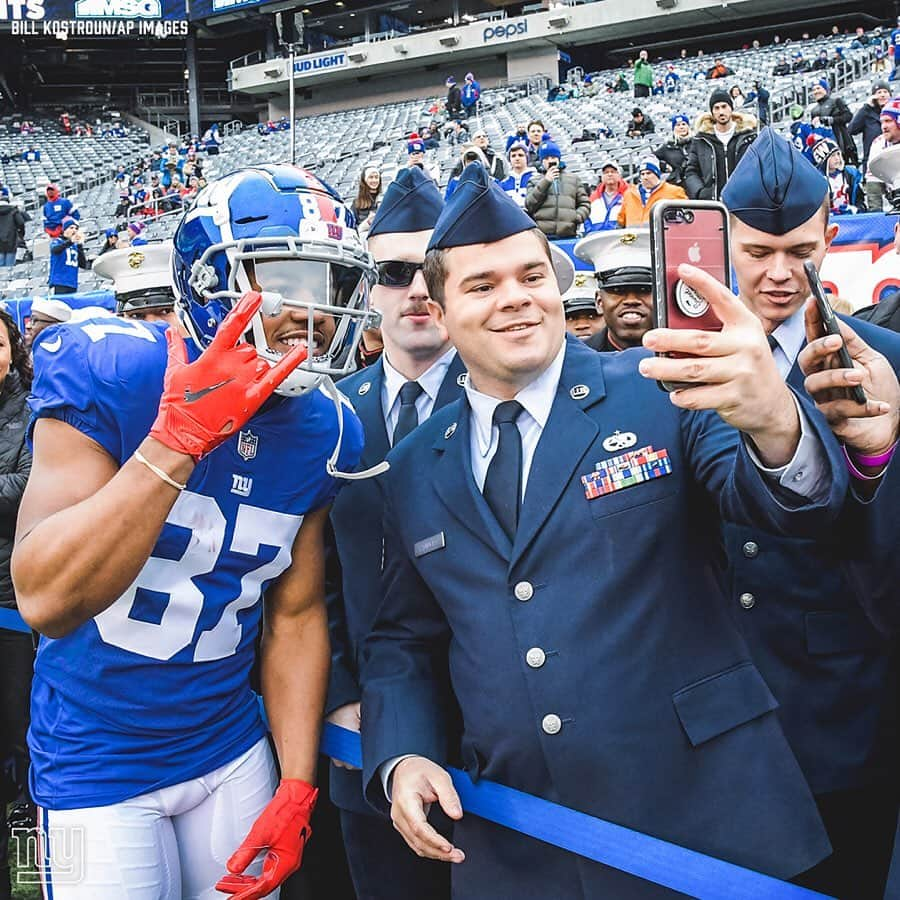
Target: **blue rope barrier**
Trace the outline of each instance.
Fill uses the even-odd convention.
[[[643,879],[702,900],[834,900],[827,896],[659,839],[487,780],[472,782],[466,772],[450,767],[449,772],[465,812],[475,815],[528,836]],[[320,748],[323,755],[362,768],[360,734],[326,722]],[[31,634],[31,629],[15,609],[0,608],[0,628]],[[260,697],[260,710],[265,714]]]
[[[603,820],[487,780],[472,781],[464,771],[447,768],[465,811],[533,838],[701,900],[832,900],[824,895]],[[358,767],[362,765],[359,734],[326,722],[320,749],[323,754]]]

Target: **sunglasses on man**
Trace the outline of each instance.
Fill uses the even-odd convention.
[[[409,286],[415,276],[416,272],[424,268],[424,263],[395,260],[389,260],[377,263],[378,279],[379,284],[386,287],[400,288]]]

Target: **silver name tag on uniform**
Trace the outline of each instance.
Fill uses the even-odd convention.
[[[446,542],[444,532],[440,532],[414,544],[414,556],[418,558],[440,549],[445,548]]]

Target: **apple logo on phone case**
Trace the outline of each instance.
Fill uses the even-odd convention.
[[[687,256],[690,262],[695,264],[701,262],[701,249],[699,243],[696,242],[688,248]]]

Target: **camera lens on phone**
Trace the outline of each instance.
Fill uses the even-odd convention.
[[[685,223],[689,224],[693,223],[694,219],[694,215],[692,211],[688,210],[683,212],[683,219]]]

